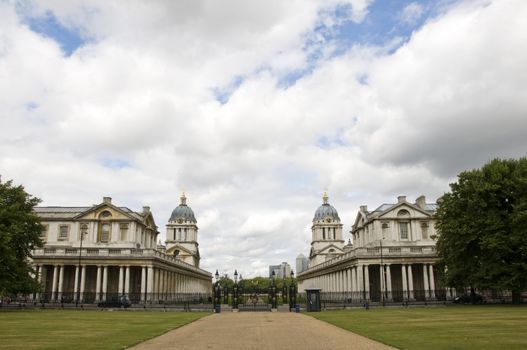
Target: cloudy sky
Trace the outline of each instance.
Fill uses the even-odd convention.
[[[43,205],[88,205],[101,202],[103,196],[111,196],[115,204],[138,210],[150,204],[164,241],[166,222],[184,189],[198,220],[202,268],[232,274],[235,268],[247,277],[267,273],[267,265],[287,261],[293,264],[297,254],[309,252],[311,219],[326,189],[342,220],[346,239],[359,205],[365,204],[372,208],[395,201],[396,195],[407,195],[410,201],[423,193],[431,203],[443,193],[461,170],[479,167],[492,157],[525,157],[527,150],[527,1],[478,1],[284,0],[93,1],[0,1],[0,175],[24,185],[29,192],[43,199]]]

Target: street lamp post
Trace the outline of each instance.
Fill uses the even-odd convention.
[[[82,250],[83,241],[83,237],[87,232],[87,227],[84,225],[81,226],[80,239],[80,246],[79,253],[78,268],[77,285],[76,306],[77,307],[81,296],[81,292],[80,290],[82,274],[81,268]]]
[[[290,312],[291,310],[291,309],[295,308],[296,302],[296,291],[294,279],[294,272],[295,271],[291,270],[290,277],[291,277],[290,294],[289,298]]]
[[[385,282],[385,277],[383,261],[383,248],[382,244],[384,237],[383,235],[380,241],[380,256],[381,260],[380,269],[380,276],[382,280],[381,287],[381,291],[382,305],[385,306],[385,295],[384,295],[386,280]]]
[[[271,305],[272,309],[276,309],[277,307],[276,298],[276,294],[275,277],[276,275],[274,270],[273,269],[271,276]]]
[[[214,288],[214,296],[213,294],[214,300],[214,308],[216,313],[219,313],[220,311],[220,302],[221,294],[219,282],[219,274],[217,269],[215,275],[216,282]]]
[[[234,277],[233,296],[233,309],[238,309],[238,284],[237,286],[238,278],[238,274],[237,270],[236,269],[234,273]]]

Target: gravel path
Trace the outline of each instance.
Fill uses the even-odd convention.
[[[211,315],[130,348],[134,350],[169,349],[213,349],[230,350],[241,349],[246,350],[267,349],[271,350],[280,349],[294,350],[299,349],[329,349],[333,350],[348,349],[395,349],[388,346],[302,314],[292,313],[248,312],[238,313],[227,312]]]

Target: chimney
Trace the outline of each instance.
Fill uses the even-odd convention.
[[[143,214],[149,214],[150,212],[150,207],[148,206],[143,206]]]
[[[112,200],[112,198],[110,197],[103,197],[103,203],[107,204],[111,204]]]
[[[398,199],[398,203],[402,203],[406,201],[406,196],[398,196],[397,199]]]
[[[360,211],[363,212],[367,212],[367,205],[361,205],[360,207]]]
[[[420,195],[416,200],[416,203],[418,207],[424,210],[426,207],[426,199],[424,195]]]

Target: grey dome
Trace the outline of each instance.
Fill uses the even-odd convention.
[[[186,198],[184,192],[181,197],[181,204],[173,210],[171,215],[169,221],[175,221],[179,219],[181,219],[185,221],[190,221],[194,223],[196,223],[196,221],[195,216],[193,211],[190,207],[186,205]]]
[[[332,206],[328,203],[328,197],[326,193],[325,193],[323,198],[324,202],[316,211],[314,216],[313,221],[322,220],[328,217],[329,217],[336,220],[340,220],[337,210]]]

